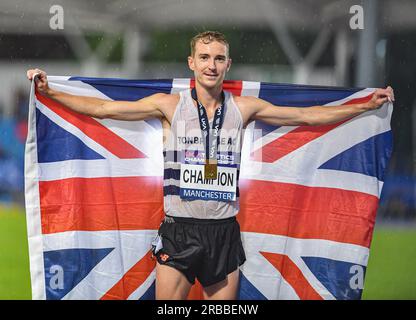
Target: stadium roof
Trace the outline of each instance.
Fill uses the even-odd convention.
[[[325,27],[347,27],[350,16],[349,8],[358,1],[306,0],[198,0],[95,0],[88,1],[80,0],[38,0],[34,1],[16,0],[2,0],[0,4],[0,33],[51,33],[58,32],[49,28],[49,21],[52,15],[49,10],[52,5],[61,5],[64,10],[65,32],[74,33],[89,31],[123,32],[135,26],[144,31],[156,28],[167,28],[185,26],[192,27],[196,26],[213,25],[240,27],[267,27],[270,23],[283,24],[289,28],[300,28],[304,30],[319,30]],[[381,27],[387,31],[396,31],[408,29],[416,29],[416,20],[413,15],[416,10],[416,2],[411,0],[401,0],[399,5],[397,1],[389,0],[379,1]]]

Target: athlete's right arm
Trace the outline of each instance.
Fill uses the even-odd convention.
[[[27,76],[30,81],[36,74],[40,74],[35,78],[37,91],[41,94],[58,102],[68,108],[76,112],[101,119],[108,118],[120,120],[141,120],[153,118],[164,118],[164,113],[160,106],[166,98],[167,94],[160,93],[149,96],[136,101],[112,101],[93,97],[79,96],[69,94],[51,89],[48,84],[47,76],[45,72],[39,69],[32,69],[27,71]]]

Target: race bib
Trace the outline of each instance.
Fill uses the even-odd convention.
[[[204,169],[205,160],[203,159],[185,157],[185,160],[181,163],[180,178],[180,198],[188,200],[210,200],[227,202],[236,200],[237,178],[237,165],[235,164],[226,163],[220,160],[218,161],[217,174],[216,179],[204,179]]]

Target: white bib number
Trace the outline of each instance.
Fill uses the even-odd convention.
[[[204,179],[204,165],[198,164],[182,163],[180,173],[180,196],[182,199],[193,200],[206,200],[223,201],[227,202],[236,200],[237,174],[237,168],[234,166],[226,166],[218,165],[217,178],[208,180]]]

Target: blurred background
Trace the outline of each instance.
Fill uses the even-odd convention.
[[[29,1],[17,0],[1,0],[0,7],[0,299],[31,299],[24,202],[24,147],[27,131],[27,114],[30,85],[26,78],[26,70],[35,67],[43,69],[50,75],[61,75],[142,79],[192,77],[186,63],[190,38],[197,33],[206,30],[217,30],[227,35],[233,64],[227,79],[354,87],[384,87],[389,84],[395,89],[396,100],[392,121],[394,144],[393,154],[387,171],[372,244],[363,299],[416,299],[416,281],[413,275],[416,265],[416,81],[416,18],[416,1],[408,0],[334,0],[221,0],[108,0],[72,1],[46,0]]]

